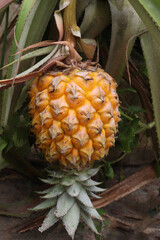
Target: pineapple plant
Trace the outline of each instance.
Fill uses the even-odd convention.
[[[97,233],[97,231],[91,217],[102,219],[94,207],[88,195],[98,197],[95,193],[103,191],[103,189],[96,186],[100,184],[90,179],[98,172],[99,168],[92,168],[94,162],[99,161],[107,155],[110,147],[114,145],[120,114],[118,109],[119,103],[118,96],[116,92],[116,84],[112,77],[98,67],[86,67],[84,70],[77,66],[63,71],[51,71],[36,77],[31,85],[29,93],[30,98],[29,109],[32,119],[32,130],[36,136],[36,144],[43,152],[47,161],[52,165],[54,170],[49,170],[49,179],[41,179],[46,183],[53,185],[51,188],[40,192],[46,200],[33,209],[38,210],[52,207],[39,230],[42,232],[50,227],[61,218],[69,235],[73,238],[81,216],[91,229]]]
[[[101,220],[101,218],[93,206],[89,196],[100,197],[95,194],[104,190],[96,186],[101,184],[90,179],[98,172],[99,168],[94,168],[94,162],[99,161],[107,155],[110,147],[114,145],[115,137],[118,127],[118,123],[120,119],[118,108],[119,103],[116,91],[116,84],[113,79],[98,66],[92,66],[82,64],[70,56],[71,63],[70,68],[62,69],[63,63],[58,65],[62,67],[47,70],[47,60],[54,59],[53,52],[53,48],[47,48],[42,50],[49,56],[32,68],[32,67],[22,74],[18,75],[16,74],[22,70],[14,64],[20,60],[29,59],[31,55],[19,57],[13,55],[17,50],[17,45],[23,53],[25,47],[41,40],[46,24],[57,2],[60,2],[60,9],[57,13],[57,16],[64,8],[65,41],[68,41],[74,48],[77,39],[80,46],[81,41],[78,29],[75,23],[75,9],[76,1],[72,0],[50,1],[31,1],[29,5],[26,0],[22,4],[22,8],[15,33],[18,44],[14,42],[10,62],[14,59],[12,72],[10,66],[6,78],[12,77],[12,79],[2,80],[1,86],[5,88],[7,84],[11,85],[29,80],[32,76],[28,76],[31,72],[35,77],[37,67],[42,73],[36,77],[32,84],[29,92],[30,98],[29,110],[32,117],[32,130],[36,136],[36,144],[42,151],[48,163],[49,168],[48,173],[48,179],[42,179],[43,182],[51,185],[51,188],[45,190],[40,193],[45,200],[33,209],[36,211],[51,208],[39,230],[42,232],[46,230],[59,220],[62,220],[69,235],[73,238],[81,217],[93,231],[97,232],[91,217]],[[124,67],[125,49],[131,49],[130,40],[147,31],[139,32],[139,25],[141,25],[141,20],[134,16],[134,20],[132,15],[133,11],[127,3],[135,1],[128,0],[123,3],[113,3],[108,0],[112,14],[112,35],[108,61],[105,68],[117,81],[121,79]],[[17,99],[13,101],[13,96],[18,98],[20,90],[18,85],[12,88],[5,90],[3,105],[1,113],[1,131],[6,128],[11,121]],[[158,47],[152,39],[148,40],[145,35],[140,37],[144,50],[144,54],[149,57],[145,59],[150,63],[149,58],[158,52]],[[155,86],[157,91],[158,85],[152,83],[159,79],[157,72],[151,72],[152,66],[148,64],[149,73],[152,77],[151,86],[153,94],[153,100],[158,96],[152,87]],[[47,18],[42,27],[37,26],[37,16],[43,21]],[[3,149],[3,156],[0,152],[0,160],[6,157],[8,149]],[[32,57],[43,55],[39,50],[32,53]],[[127,24],[121,26],[122,15]],[[98,5],[98,3],[104,1],[92,1],[93,5]],[[158,115],[154,108],[157,123]],[[118,33],[127,33],[127,38],[122,36],[126,35]],[[22,163],[23,169],[27,170],[25,165]],[[150,48],[151,44],[153,47],[152,52]],[[25,97],[22,93],[21,100]],[[128,10],[124,12],[126,5]],[[118,50],[118,58],[115,57]],[[42,71],[42,67],[46,67],[44,71]],[[154,100],[153,105],[157,107]],[[60,39],[62,40],[62,30]],[[43,7],[46,3],[46,9]],[[72,7],[72,15],[70,10]],[[154,19],[149,17],[151,21]]]
[[[100,183],[90,179],[98,172],[99,168],[93,168],[93,162],[102,160],[108,153],[110,147],[114,145],[115,137],[120,119],[119,104],[119,100],[116,91],[117,84],[112,77],[101,69],[97,63],[92,63],[88,61],[82,63],[71,56],[60,67],[55,67],[44,73],[39,74],[32,82],[29,92],[30,101],[29,106],[29,111],[32,117],[32,130],[36,137],[36,143],[43,153],[50,166],[48,173],[49,179],[41,179],[44,182],[53,186],[39,193],[46,199],[32,210],[38,210],[51,208],[39,229],[42,233],[61,219],[69,235],[73,238],[81,217],[93,232],[98,233],[93,221],[92,217],[101,220],[101,216],[97,212],[92,203],[89,196],[100,197],[95,194],[105,190],[96,186]],[[72,0],[68,6],[64,9],[64,24],[65,32],[64,39],[74,48],[76,44],[76,38],[69,29],[79,29],[75,23],[75,14],[76,1]],[[63,68],[69,63],[67,69]]]
[[[29,92],[30,101],[29,106],[29,111],[32,118],[32,130],[36,136],[36,146],[40,148],[49,164],[48,179],[40,179],[44,182],[52,186],[40,193],[45,200],[33,209],[34,211],[51,208],[39,229],[42,233],[61,219],[68,233],[73,239],[81,217],[95,233],[98,233],[91,217],[101,220],[100,216],[94,207],[89,196],[100,198],[95,194],[105,190],[96,186],[101,184],[91,179],[98,171],[99,167],[94,169],[93,165],[95,161],[99,161],[107,155],[110,147],[114,145],[120,114],[118,109],[119,105],[119,100],[116,91],[117,84],[111,76],[105,72],[101,68],[97,63],[92,63],[88,61],[81,63],[80,58],[76,59],[76,54],[71,54],[64,62],[48,70],[37,75],[31,85]],[[75,22],[76,21],[75,14],[76,0],[71,0],[68,6],[64,6],[64,28],[65,30],[64,39],[73,49],[76,45],[76,41],[81,37],[77,36],[78,28]],[[67,69],[63,68],[68,64]],[[61,1],[62,6],[64,1]]]

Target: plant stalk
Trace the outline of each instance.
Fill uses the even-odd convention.
[[[79,29],[76,22],[76,6],[77,0],[71,0],[69,5],[65,8],[63,13],[64,29],[64,40],[67,41],[71,43],[74,48],[76,44],[76,39],[75,34],[76,36],[75,32]]]
[[[9,12],[9,6],[6,10],[6,14],[5,27],[4,38],[3,43],[2,54],[1,58],[0,69],[3,67],[4,63],[5,53],[7,40],[8,26]],[[0,79],[2,79],[2,70],[0,70]]]

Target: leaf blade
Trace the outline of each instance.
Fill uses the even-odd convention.
[[[78,226],[80,217],[80,210],[78,204],[77,205],[76,201],[68,213],[64,216],[62,220],[66,230],[71,237],[73,240],[74,238],[75,232]]]
[[[47,215],[44,220],[41,226],[41,227],[38,228],[38,229],[41,233],[45,231],[54,225],[59,219],[55,216],[54,211],[55,213],[55,208],[52,208]]]
[[[73,198],[65,192],[58,198],[56,209],[55,215],[58,217],[62,217],[67,214],[67,213],[70,209],[74,203],[75,199]]]

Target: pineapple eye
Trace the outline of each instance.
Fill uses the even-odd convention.
[[[86,100],[84,104],[85,105],[83,105],[76,109],[78,119],[82,125],[85,125],[89,123],[89,121],[93,119],[94,115],[94,114],[96,111],[92,106],[88,100]]]

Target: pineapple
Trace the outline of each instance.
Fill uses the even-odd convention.
[[[36,77],[31,86],[29,93],[30,98],[29,111],[32,116],[32,130],[36,136],[36,144],[43,152],[47,161],[58,165],[60,170],[56,171],[49,171],[49,178],[41,180],[48,184],[55,185],[41,193],[46,200],[33,209],[36,210],[51,208],[42,225],[39,229],[42,233],[56,222],[61,219],[69,235],[73,238],[81,216],[91,229],[97,233],[97,231],[91,217],[102,219],[94,208],[88,195],[98,197],[95,193],[103,191],[103,189],[97,187],[98,183],[90,179],[95,175],[99,169],[91,168],[95,161],[99,161],[107,155],[110,147],[114,145],[120,114],[118,109],[119,105],[119,100],[116,91],[117,86],[112,77],[99,68],[87,67],[84,69],[77,67],[66,71],[60,72],[51,71],[42,75]]]
[[[46,160],[50,162],[58,162],[67,169],[71,169],[74,168],[79,170],[92,165],[93,161],[101,160],[104,156],[108,154],[109,148],[114,145],[120,114],[118,110],[119,103],[118,96],[116,92],[116,84],[112,78],[100,68],[95,71],[82,70],[77,68],[66,74],[61,72],[49,72],[43,75],[38,76],[33,82],[29,93],[31,100],[29,105],[29,109],[32,116],[32,121],[33,131],[37,137],[36,144],[44,152]]]

